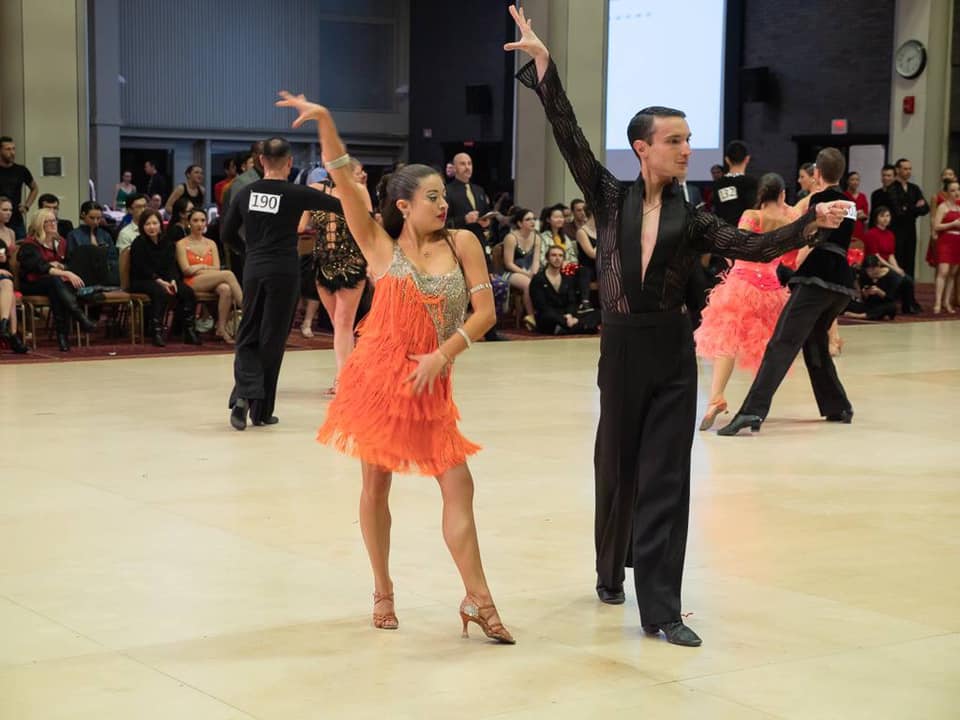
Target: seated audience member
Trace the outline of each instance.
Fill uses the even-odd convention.
[[[595,220],[591,211],[583,203],[582,207],[585,219],[576,231],[576,239],[578,247],[578,260],[580,267],[578,275],[580,310],[588,310],[592,307],[590,302],[591,294],[590,286],[596,279],[597,234]]]
[[[59,349],[64,352],[69,351],[69,328],[71,318],[76,319],[84,331],[91,332],[97,327],[84,313],[77,300],[76,290],[84,286],[83,279],[66,268],[67,241],[57,234],[57,217],[51,209],[40,209],[33,218],[26,239],[19,249],[18,259],[21,291],[24,295],[39,295],[48,297],[55,325]]]
[[[142,213],[139,225],[140,234],[131,247],[130,288],[132,292],[150,296],[151,314],[150,332],[155,346],[162,347],[166,345],[164,338],[164,321],[169,301],[175,297],[183,327],[183,341],[188,344],[199,345],[201,341],[196,333],[195,324],[196,299],[193,290],[185,283],[180,282],[180,273],[177,265],[175,245],[163,235],[161,218],[155,210],[147,209]]]
[[[130,247],[139,233],[139,221],[141,213],[148,207],[148,201],[146,196],[138,192],[127,197],[127,209],[131,217],[131,221],[122,227],[117,237],[116,244],[118,253],[124,249]]]
[[[59,219],[60,205],[59,197],[51,193],[44,193],[39,196],[38,201],[38,208],[43,209],[49,209],[53,211],[58,220],[57,232],[60,237],[66,238],[74,228],[73,223],[69,220]]]
[[[556,204],[542,210],[540,218],[540,266],[546,266],[546,254],[549,247],[554,246],[561,247],[564,251],[565,263],[577,263],[578,259],[577,244],[575,240],[565,234],[563,229],[566,223],[563,204]]]
[[[0,342],[8,345],[13,352],[18,354],[27,353],[27,348],[17,334],[17,323],[16,294],[14,288],[14,279],[10,259],[14,251],[16,239],[14,230],[7,226],[13,215],[13,205],[11,200],[4,196],[0,196]]]
[[[861,300],[850,303],[845,312],[848,317],[871,320],[894,319],[897,311],[897,300],[903,277],[892,270],[889,266],[882,264],[877,256],[868,256],[864,261],[860,281]]]
[[[170,217],[163,204],[162,197],[159,193],[155,193],[147,196],[148,198],[148,207],[156,211],[160,216],[163,223],[167,223],[169,221]]]
[[[525,311],[524,323],[531,331],[536,326],[534,309],[530,294],[530,281],[540,270],[540,239],[534,230],[535,218],[532,211],[525,208],[516,208],[512,217],[512,229],[503,240],[503,261],[506,272],[501,276],[512,287],[523,291]]]
[[[561,273],[565,260],[564,250],[559,246],[551,246],[547,251],[547,266],[532,279],[530,290],[536,317],[536,329],[539,333],[553,335],[591,333],[596,332],[598,311],[577,315],[576,278]]]
[[[75,267],[72,268],[88,283],[119,286],[119,256],[113,239],[108,232],[101,227],[101,223],[103,212],[101,207],[93,201],[86,201],[81,205],[80,214],[81,225],[73,230],[67,238],[67,251],[68,265],[72,266],[72,262],[79,248],[86,247],[95,247],[103,249],[106,266],[105,276],[96,278],[87,277]]]
[[[899,288],[899,298],[902,304],[902,313],[907,314],[917,314],[923,310],[915,300],[914,287],[914,281],[900,266],[895,255],[895,235],[889,228],[892,216],[890,210],[886,207],[881,205],[873,209],[870,218],[870,227],[864,232],[864,256],[876,256],[882,265],[888,267],[902,278]]]
[[[203,235],[206,229],[206,213],[199,209],[193,209],[188,216],[190,235],[178,242],[176,248],[177,263],[183,276],[183,281],[196,292],[215,292],[218,296],[218,308],[216,324],[216,335],[228,343],[233,343],[234,339],[227,329],[227,323],[231,316],[233,306],[242,306],[242,290],[234,274],[228,270],[221,270],[219,253],[215,242]]]
[[[195,208],[190,198],[181,197],[174,203],[171,218],[166,228],[165,233],[167,239],[174,244],[185,237],[190,233],[189,229],[188,216],[190,212]]]

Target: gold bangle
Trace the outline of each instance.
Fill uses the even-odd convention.
[[[350,164],[351,160],[349,153],[346,153],[336,159],[323,164],[327,170],[333,170],[338,169]]]
[[[461,327],[456,328],[456,332],[460,334],[464,340],[466,344],[466,348],[469,349],[472,345],[472,341],[468,333]]]

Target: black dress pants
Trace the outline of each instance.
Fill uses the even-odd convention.
[[[791,285],[791,295],[781,314],[763,357],[761,365],[739,412],[766,418],[774,395],[797,354],[801,349],[821,416],[835,415],[852,408],[837,374],[835,365],[829,351],[829,327],[850,302],[850,296],[814,285]]]
[[[598,585],[612,589],[622,586],[628,553],[631,557],[642,624],[659,624],[680,620],[682,576],[688,525],[690,485],[690,458],[696,414],[697,369],[689,316],[678,311],[629,315],[603,313],[598,382],[600,390],[600,416],[595,449],[596,510],[595,536]]]
[[[20,290],[23,295],[40,295],[48,297],[57,333],[69,334],[71,316],[77,317],[83,313],[79,307],[75,290],[59,276],[46,275],[31,281],[22,278],[20,285]]]
[[[248,272],[243,284],[243,315],[236,337],[234,370],[235,384],[229,403],[231,409],[238,398],[246,399],[250,404],[251,419],[255,422],[268,419],[274,412],[278,379],[286,344],[299,298],[300,282],[297,274],[264,275]]]
[[[156,332],[163,328],[165,316],[171,301],[176,300],[178,313],[181,321],[192,320],[196,305],[196,297],[194,291],[182,279],[177,282],[177,292],[175,297],[170,295],[156,281],[136,282],[131,283],[131,292],[148,295],[150,299],[151,332]]]

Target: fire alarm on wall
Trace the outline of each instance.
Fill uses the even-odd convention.
[[[915,96],[910,95],[903,98],[903,112],[906,114],[914,114],[915,110]]]

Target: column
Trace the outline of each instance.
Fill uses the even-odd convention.
[[[5,98],[0,110],[1,132],[13,136],[18,146],[18,162],[27,166],[35,177],[41,193],[50,192],[60,197],[61,216],[77,222],[80,204],[88,195],[88,128],[86,94],[86,0],[4,0],[0,5],[0,25],[3,29],[3,42],[0,46],[0,94]],[[62,175],[43,176],[43,158],[61,158]]]
[[[953,3],[949,0],[897,0],[895,13],[894,52],[904,42],[911,39],[919,40],[927,50],[927,67],[918,78],[904,79],[891,67],[893,75],[891,100],[889,161],[893,162],[900,157],[910,158],[913,168],[913,181],[921,187],[928,199],[938,191],[940,174],[946,163],[948,148],[950,81],[950,55]],[[934,274],[924,260],[929,241],[931,214],[920,219],[917,224],[918,242],[916,264],[918,280],[931,282]],[[903,113],[903,99],[907,96],[915,97],[915,113],[910,115]]]
[[[534,22],[534,28],[549,49],[567,93],[576,112],[578,121],[596,156],[602,163],[605,155],[603,138],[605,39],[605,10],[603,4],[582,2],[575,0],[525,0],[524,10]],[[582,197],[557,148],[539,100],[533,92],[517,84],[515,136],[515,201],[537,213],[545,205],[560,202],[568,203],[575,197]],[[518,53],[517,70],[530,58]]]

